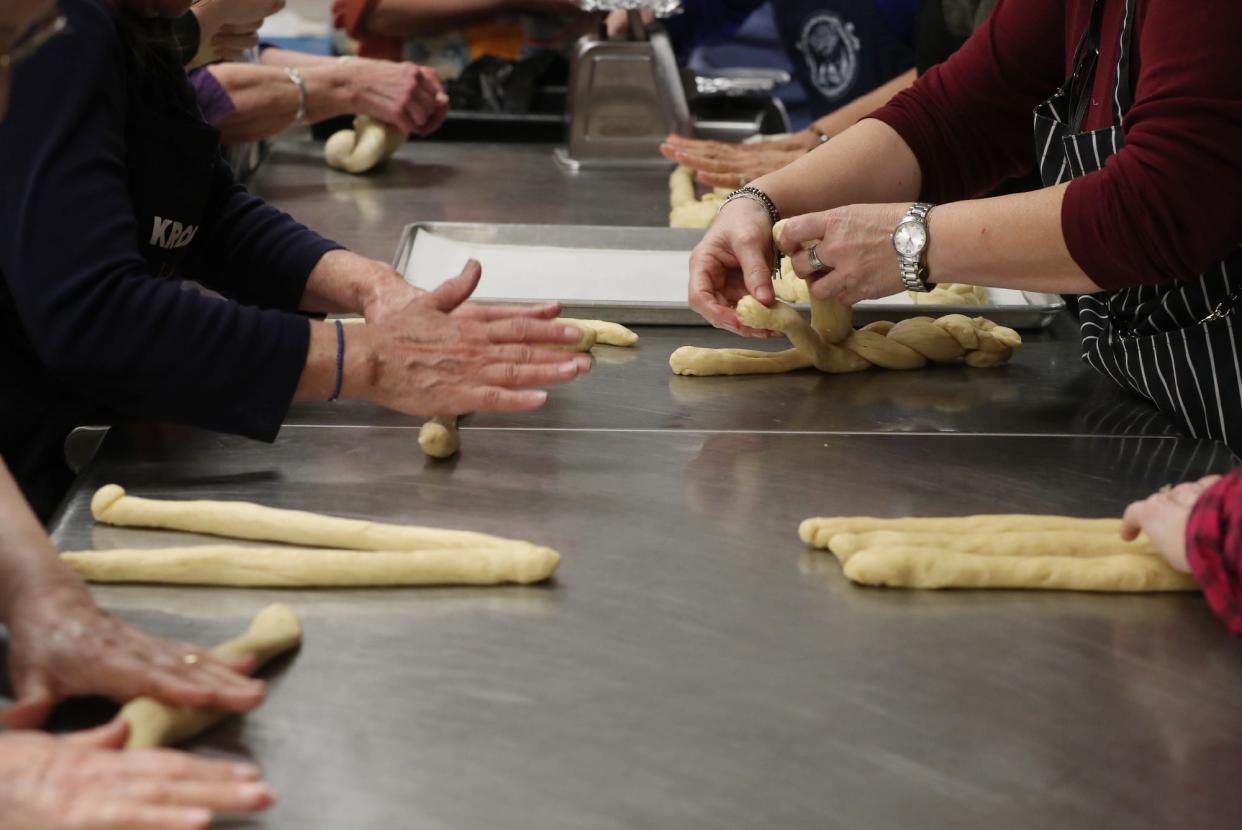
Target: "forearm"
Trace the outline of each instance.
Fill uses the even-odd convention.
[[[920,191],[921,173],[916,158],[897,133],[881,121],[865,119],[782,169],[759,178],[753,184],[770,196],[783,216],[790,217],[852,204],[883,203],[914,201]]]
[[[36,579],[43,579],[49,575],[65,576],[55,550],[39,522],[25,502],[17,485],[4,465],[0,461],[0,623],[7,622],[14,599]]]
[[[814,121],[814,127],[825,135],[832,136],[840,134],[877,109],[885,105],[895,95],[911,86],[917,78],[916,71],[912,68],[888,82],[846,104],[829,114]]]
[[[935,282],[954,282],[1050,293],[1093,293],[1100,290],[1073,260],[1067,248],[1062,228],[1061,207],[1067,184],[1019,194],[938,205],[930,214],[927,256],[928,271]]]
[[[223,143],[230,144],[264,139],[273,136],[294,124],[300,104],[300,91],[283,67],[239,63],[220,63],[208,69],[229,95],[236,110],[218,122]],[[300,70],[306,89],[306,120],[313,123],[352,112],[351,85],[336,62],[329,60],[326,64],[306,67]]]
[[[263,49],[260,54],[260,62],[263,66],[300,68],[325,66],[341,63],[341,58],[318,55],[271,47]]]
[[[312,312],[364,314],[367,308],[390,292],[408,293],[412,298],[421,292],[411,286],[390,266],[345,250],[334,250],[324,255],[310,274],[300,306],[300,310]]]

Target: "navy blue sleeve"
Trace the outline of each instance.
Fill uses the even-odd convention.
[[[275,437],[303,370],[309,343],[309,323],[299,315],[258,309],[205,296],[176,281],[154,277],[139,251],[135,211],[129,195],[126,165],[127,69],[123,42],[109,7],[98,0],[61,0],[71,28],[16,71],[10,113],[0,127],[0,276],[11,294],[25,333],[44,368],[60,381],[124,413],[146,418],[173,421],[269,440]]]
[[[266,308],[297,310],[311,272],[323,255],[341,246],[306,228],[284,213],[272,207],[237,183],[222,157],[215,167],[211,199],[207,209],[207,219],[190,249],[190,259],[183,267],[185,274],[203,284],[240,301]]]
[[[721,42],[730,38],[754,11],[764,4],[765,0],[683,0],[681,14],[670,17],[661,21],[667,30],[679,56],[683,58],[694,48],[701,45]]]

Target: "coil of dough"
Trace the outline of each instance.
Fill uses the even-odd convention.
[[[339,131],[331,136],[325,144],[325,159],[328,165],[336,169],[355,174],[367,172],[390,158],[405,143],[407,136],[397,128],[365,116],[357,116],[354,120],[353,129]]]

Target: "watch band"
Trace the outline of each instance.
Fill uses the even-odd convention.
[[[923,257],[913,258],[898,254],[901,277],[904,286],[909,291],[924,293],[930,291],[931,285],[928,281],[927,269],[923,264]],[[923,225],[926,231],[927,223],[927,218],[934,204],[919,202],[911,206],[900,222],[899,226],[909,221],[916,221]]]

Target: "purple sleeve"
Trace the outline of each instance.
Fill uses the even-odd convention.
[[[213,126],[236,111],[235,105],[228,93],[211,72],[205,67],[190,71],[189,78],[204,120]]]

